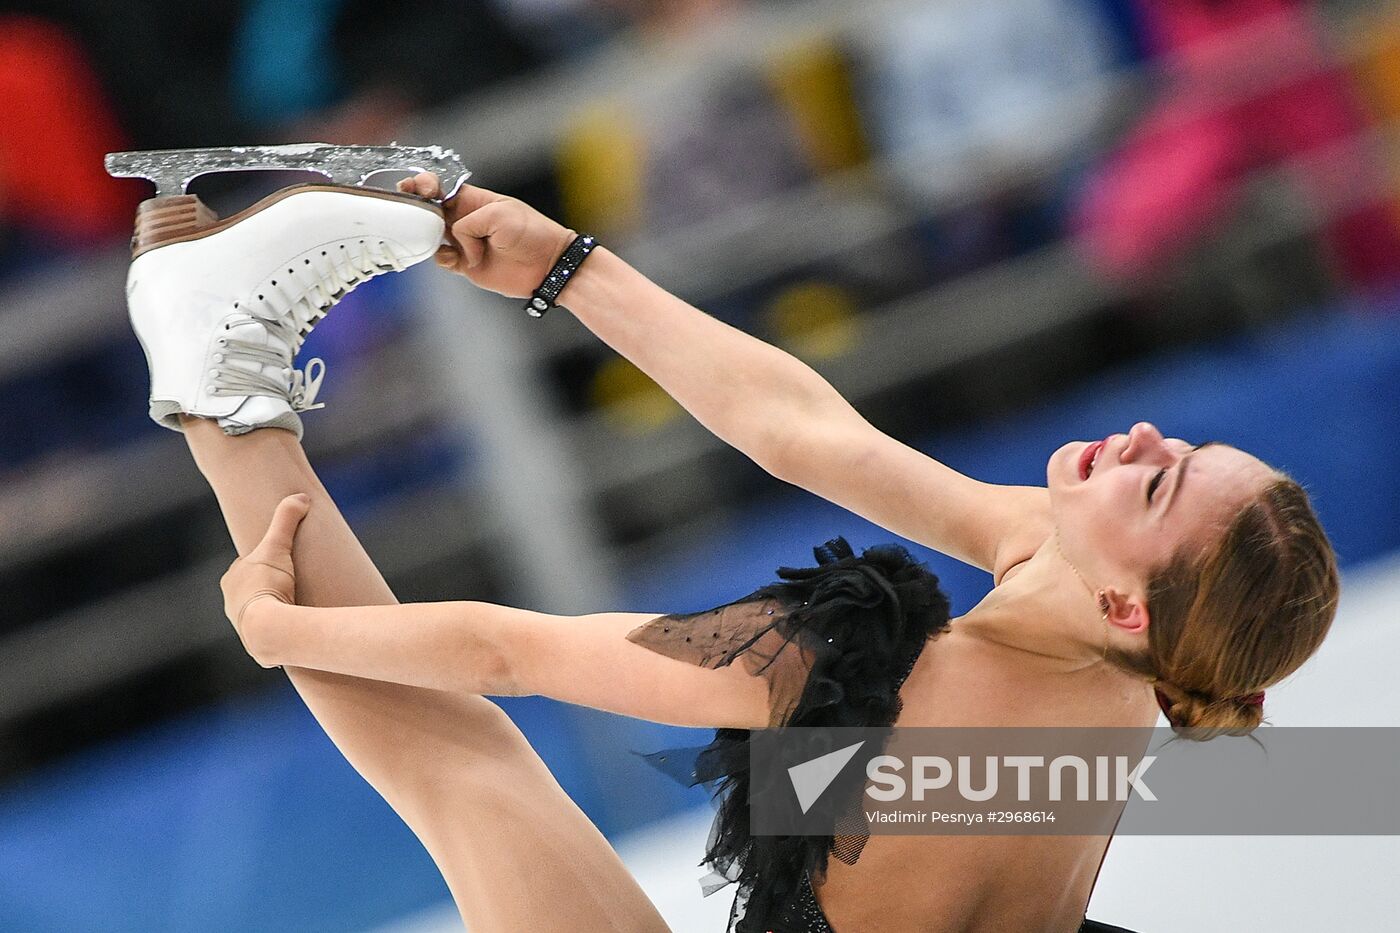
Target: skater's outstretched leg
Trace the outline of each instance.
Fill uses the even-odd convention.
[[[300,412],[312,408],[321,373],[297,372],[291,364],[305,337],[343,293],[373,275],[405,267],[432,255],[444,232],[440,210],[419,198],[315,185],[278,194],[222,226],[196,202],[174,198],[148,201],[128,286],[132,321],[152,371],[151,416],[165,427],[184,431],[196,461],[214,489],[239,552],[246,553],[267,528],[278,500],[297,491],[311,497],[311,511],[297,537],[298,600],[321,606],[385,604],[395,599],[311,470],[299,445]],[[599,832],[567,797],[506,715],[483,698],[288,667],[292,683],[337,747],[415,831],[441,870],[471,930],[658,931],[665,924]]]
[[[287,674],[313,714],[344,755],[417,834],[443,873],[470,930],[664,931],[664,922],[601,834],[566,795],[522,735],[497,706],[484,698],[288,667]],[[294,492],[310,495],[313,503],[296,536],[297,598],[301,604],[323,606],[394,604],[394,596],[313,472],[295,436],[286,430],[266,429],[231,438],[213,421],[186,417],[184,426],[190,449],[217,496],[238,552],[245,555],[263,537],[278,501]]]

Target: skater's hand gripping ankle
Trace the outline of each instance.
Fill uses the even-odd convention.
[[[436,260],[440,266],[464,276],[478,286],[508,297],[525,298],[531,296],[578,234],[518,200],[470,185],[463,185],[456,195],[443,204],[448,229],[447,242],[437,253]],[[439,178],[429,172],[400,182],[399,190],[429,198],[441,197]]]
[[[296,530],[310,509],[310,498],[303,493],[283,498],[277,507],[265,536],[253,550],[235,560],[220,581],[224,599],[224,610],[247,650],[257,659],[245,634],[249,619],[263,601],[275,599],[284,603],[293,603],[295,599],[295,571],[292,552]]]

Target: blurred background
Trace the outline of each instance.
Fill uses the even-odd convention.
[[[123,287],[132,210],[149,188],[105,176],[100,157],[111,150],[304,141],[451,145],[483,185],[517,196],[602,241],[682,298],[812,363],[878,426],[962,471],[991,482],[1044,483],[1044,462],[1059,445],[1153,421],[1171,436],[1236,443],[1289,472],[1310,490],[1347,573],[1343,613],[1320,661],[1270,698],[1270,719],[1283,724],[1400,725],[1400,700],[1386,691],[1400,648],[1400,5],[1391,0],[782,0],[424,0],[402,5],[345,0],[38,0],[0,3],[0,932],[460,930],[442,881],[414,836],[335,751],[282,675],[248,660],[221,612],[217,581],[233,553],[216,506],[178,438],[147,421],[145,360],[125,321]],[[697,610],[747,593],[836,533],[862,548],[892,536],[774,480],[708,435],[640,373],[562,312],[532,322],[513,303],[423,267],[357,289],[309,342],[333,372],[305,439],[312,460],[402,600],[485,599],[557,612]],[[1190,841],[1187,849],[1117,840],[1090,915],[1147,930],[1385,929],[1400,909],[1400,896],[1374,872],[1400,855],[1380,840]],[[502,701],[572,796],[621,849],[678,931],[721,930],[730,895],[698,897],[707,801],[654,772],[634,753],[703,742],[704,736],[528,698]],[[256,174],[202,178],[192,189],[224,212],[299,178]],[[988,590],[986,575],[922,550],[963,612]]]

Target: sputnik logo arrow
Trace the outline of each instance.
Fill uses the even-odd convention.
[[[788,771],[803,814],[807,813],[821,795],[825,791],[864,744],[865,740],[826,754],[819,757],[789,768]]]

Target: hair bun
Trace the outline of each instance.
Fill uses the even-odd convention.
[[[1220,734],[1247,735],[1261,724],[1263,717],[1263,704],[1248,696],[1213,699],[1159,680],[1155,687],[1158,703],[1174,731],[1187,737],[1200,740],[1208,739]]]

